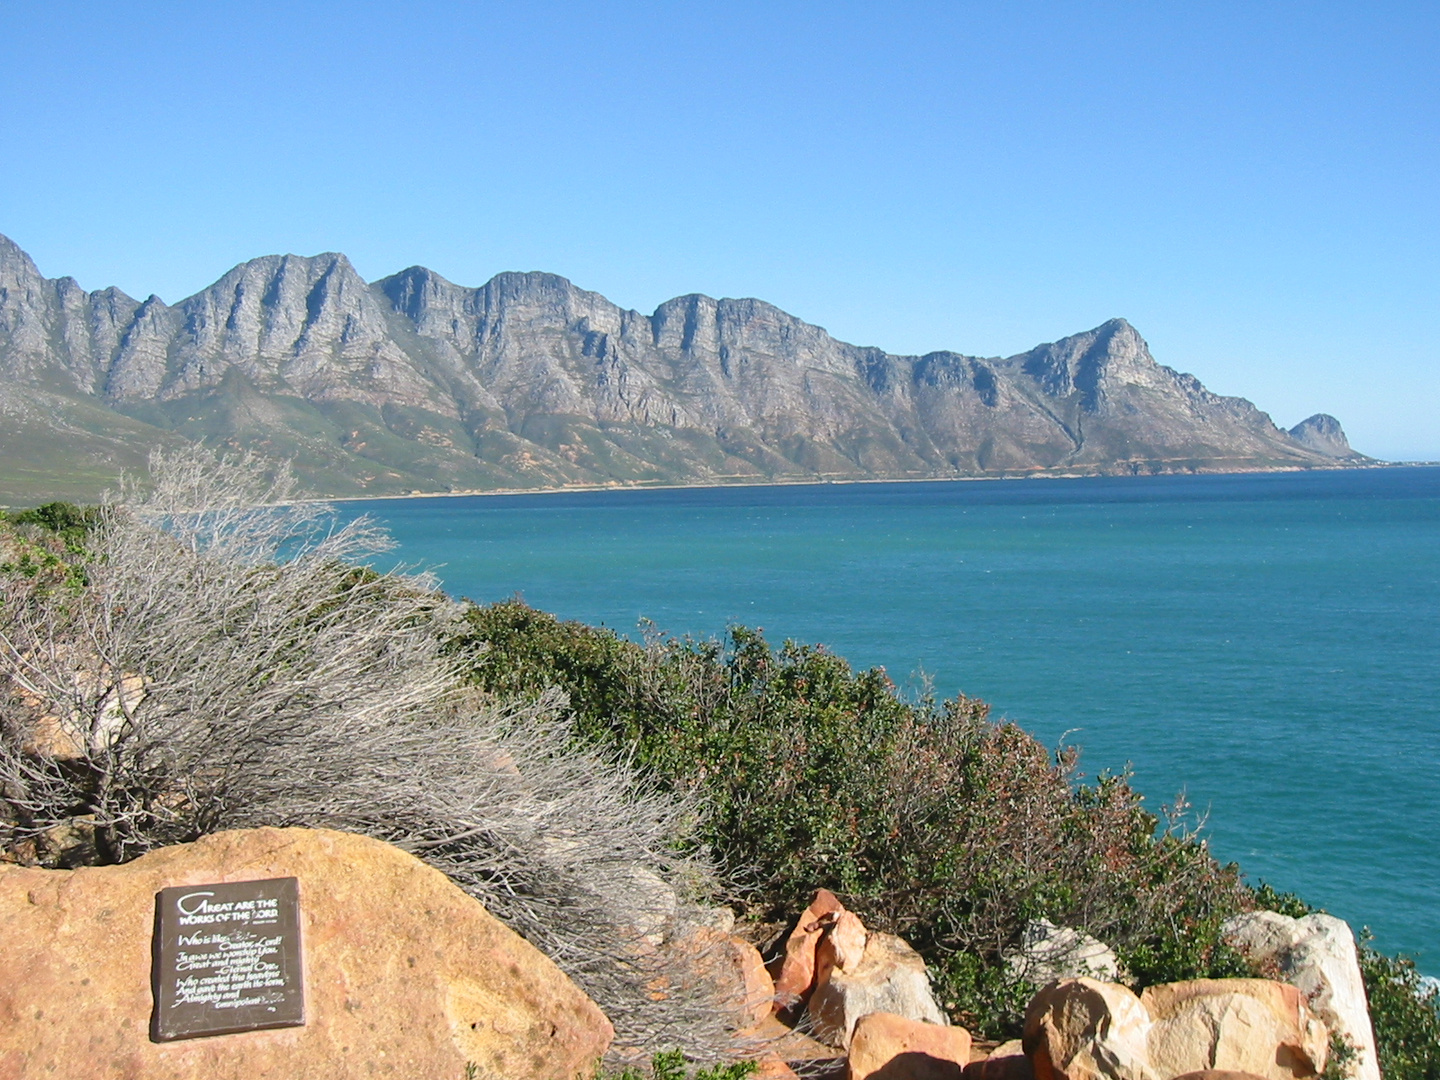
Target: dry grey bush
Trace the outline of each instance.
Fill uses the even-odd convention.
[[[681,1047],[703,1060],[724,1057],[736,1049],[714,989],[693,957],[648,945],[637,929],[651,921],[643,891],[617,884],[647,873],[691,891],[709,872],[703,862],[676,852],[695,824],[695,807],[647,786],[629,765],[577,748],[554,695],[520,708],[501,708],[464,691],[443,645],[459,609],[425,575],[378,574],[357,564],[387,547],[385,536],[363,521],[337,527],[322,507],[292,502],[288,475],[268,478],[255,461],[196,452],[152,458],[149,490],[130,486],[106,505],[89,543],[85,588],[10,574],[0,584],[0,670],[12,690],[0,734],[3,847],[64,861],[55,836],[85,835],[84,860],[116,863],[217,830],[265,825],[330,827],[375,836],[410,850],[441,870],[570,973],[611,1017],[621,1050]]]

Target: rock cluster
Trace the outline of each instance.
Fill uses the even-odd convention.
[[[893,935],[867,931],[862,922],[829,891],[821,889],[799,919],[786,941],[776,976],[776,1011],[831,1046],[848,1047],[859,1019],[872,1013],[883,1013],[942,1027],[949,1022],[933,998],[924,961],[905,941]]]
[[[55,1074],[78,1080],[224,1080],[231,1077],[460,1076],[540,1080],[590,1075],[613,1037],[606,1017],[558,968],[435,870],[406,853],[373,839],[325,830],[264,828],[218,834],[151,853],[125,866],[48,870],[0,864],[0,921],[7,929],[6,976],[0,987],[0,1080]],[[1282,978],[1196,980],[1133,990],[1085,975],[1056,977],[1039,990],[1026,1011],[1023,1039],[979,1053],[965,1028],[952,1026],[932,995],[924,962],[902,938],[869,930],[834,894],[819,890],[768,968],[755,946],[735,935],[723,908],[669,924],[656,948],[685,949],[705,978],[727,989],[738,1039],[761,1058],[761,1080],[793,1080],[801,1072],[842,1067],[851,1080],[1307,1080],[1324,1071],[1332,1031],[1342,1034],[1360,1049],[1353,1080],[1375,1080],[1374,1043],[1348,926],[1325,915],[1296,920],[1264,912],[1237,917],[1224,928],[1231,942]],[[163,1042],[151,1041],[151,934],[160,888],[294,876],[300,883],[306,1015],[304,1026]],[[1031,958],[1094,969],[1099,942],[1047,923],[1025,937]],[[1045,944],[1063,943],[1069,962]]]
[[[1120,969],[1113,952],[1091,937],[1040,919],[1029,927],[1009,960],[1013,970],[1048,977],[1027,1008],[1023,1040],[1000,1045],[987,1054],[972,1050],[970,1033],[951,1025],[933,1000],[923,962],[906,943],[891,935],[870,932],[834,895],[822,889],[798,919],[774,963],[777,1016],[846,1053],[850,1080],[1177,1080],[1310,1080],[1325,1071],[1332,1031],[1347,1037],[1361,1052],[1348,1071],[1355,1080],[1380,1080],[1373,1068],[1374,1046],[1350,928],[1327,915],[1298,920],[1263,912],[1236,917],[1225,928],[1229,941],[1281,978],[1195,980],[1147,987],[1140,995],[1115,980]]]
[[[1126,987],[1083,978],[1056,981],[1040,991],[1027,1009],[1023,1045],[1037,1080],[1164,1080],[1184,1075],[1219,1070],[1272,1080],[1300,1080],[1317,1075],[1325,1068],[1329,1031],[1311,1012],[1294,986],[1266,979],[1199,980],[1149,987],[1138,997]]]
[[[923,959],[898,936],[871,931],[830,892],[821,888],[798,918],[769,970],[774,978],[773,1009],[779,1024],[761,1025],[755,1031],[775,1043],[775,1054],[793,1063],[846,1060],[852,1077],[957,1077],[969,1059],[970,1035],[962,1028],[952,1028],[934,999]]]

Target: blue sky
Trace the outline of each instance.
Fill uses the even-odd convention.
[[[1287,427],[1317,410],[1337,414],[1359,450],[1391,458],[1440,458],[1440,5],[1429,3],[783,3],[113,3],[9,2],[0,14],[0,230],[29,251],[46,274],[177,301],[244,259],[274,252],[345,251],[371,280],[418,262],[469,286],[505,269],[547,269],[644,312],[680,293],[762,297],[851,341],[907,353],[942,348],[1000,356],[1124,315],[1138,327],[1161,362],[1195,373],[1215,391],[1248,396]]]

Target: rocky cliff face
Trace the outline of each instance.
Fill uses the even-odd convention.
[[[25,448],[35,460],[34,482],[89,474],[168,438],[197,438],[291,457],[317,490],[334,494],[599,483],[945,476],[1046,472],[1155,472],[1317,466],[1353,459],[1343,440],[1314,418],[1287,434],[1246,400],[1212,395],[1193,378],[1156,363],[1136,330],[1122,319],[1010,358],[980,358],[946,352],[904,357],[847,344],[762,301],[683,296],[647,315],[625,310],[552,274],[505,272],[479,288],[462,288],[419,266],[367,285],[343,255],[271,256],[239,265],[206,290],[172,307],[153,296],[140,303],[114,288],[86,294],[70,279],[46,280],[19,247],[0,236],[0,451]]]
[[[1362,460],[1363,456],[1356,453],[1350,446],[1340,423],[1332,416],[1323,413],[1313,415],[1289,430],[1290,436],[1309,449],[1337,460]]]

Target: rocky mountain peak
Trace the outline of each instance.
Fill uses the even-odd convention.
[[[418,324],[434,309],[453,307],[462,292],[467,292],[431,270],[417,265],[375,282],[373,287],[387,297],[394,309]]]
[[[23,282],[43,281],[43,278],[32,259],[16,243],[0,233],[0,288],[13,287]]]
[[[1301,444],[1314,451],[1336,459],[1354,458],[1358,456],[1351,447],[1339,421],[1329,414],[1319,413],[1309,417],[1289,430],[1289,435]]]
[[[1144,340],[1127,320],[1115,317],[1092,330],[1037,347],[1019,358],[1022,370],[1053,396],[1062,397],[1079,392],[1086,412],[1101,413],[1108,407],[1109,391],[1114,383],[1153,387],[1163,382],[1162,371],[1153,359]]]

